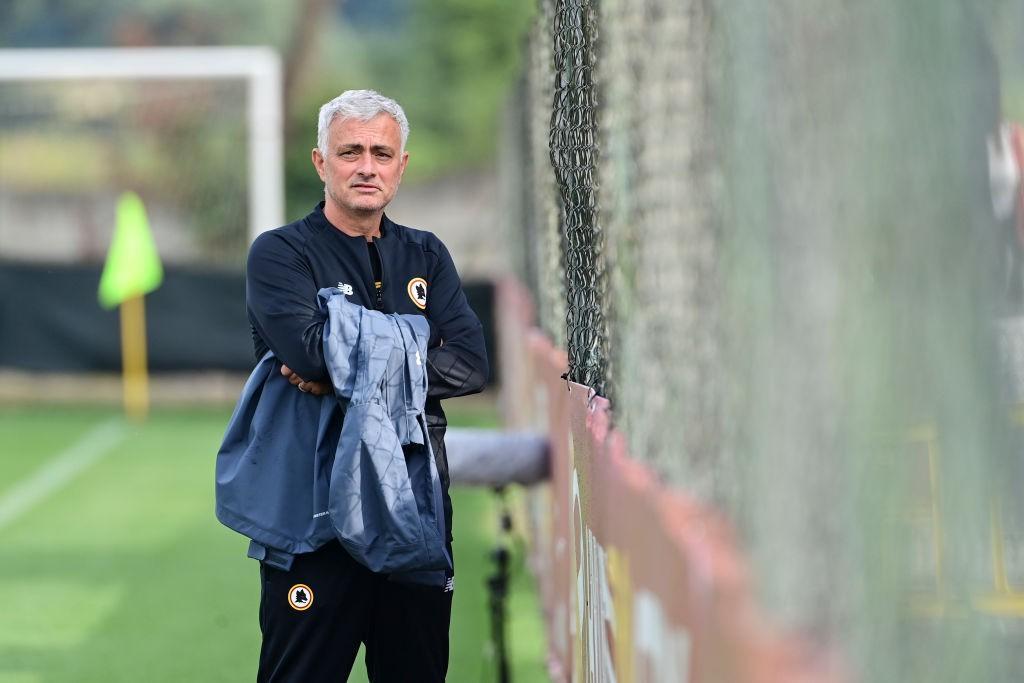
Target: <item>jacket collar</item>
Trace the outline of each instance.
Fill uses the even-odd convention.
[[[324,211],[325,201],[321,200],[313,209],[307,218],[313,226],[320,230],[332,230],[341,236],[350,239],[362,239],[364,238],[350,236],[337,229],[325,216]],[[381,219],[380,227],[381,237],[376,239],[386,239],[392,231],[394,224],[385,213]]]

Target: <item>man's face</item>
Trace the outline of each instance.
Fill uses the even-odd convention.
[[[387,114],[382,113],[365,122],[354,119],[334,119],[329,128],[327,156],[323,156],[318,149],[313,149],[313,161],[320,178],[325,183],[327,202],[332,202],[344,213],[362,215],[380,212],[391,200],[396,192],[408,161],[408,153],[400,151],[401,133],[397,122]]]

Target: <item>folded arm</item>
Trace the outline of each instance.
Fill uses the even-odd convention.
[[[308,381],[317,382],[327,380],[327,374],[322,348],[322,340],[325,316],[320,310],[317,301],[317,289],[308,263],[298,247],[272,232],[259,236],[250,248],[246,276],[246,297],[250,320],[259,336],[279,361],[290,370],[285,376],[297,375],[300,382]]]
[[[442,399],[476,393],[482,390],[489,376],[489,369],[481,323],[468,304],[456,270],[448,251],[439,243],[438,261],[430,285],[426,313],[431,325],[431,340],[428,352],[428,397]]]

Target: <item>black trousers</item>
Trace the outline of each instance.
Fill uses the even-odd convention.
[[[262,587],[259,620],[263,636],[258,675],[259,683],[336,683],[348,680],[360,643],[366,646],[365,662],[369,680],[373,683],[439,683],[445,680],[449,656],[449,630],[453,592],[444,588],[389,581],[386,575],[374,574],[352,558],[336,541],[312,553],[297,555],[289,572],[261,564]]]

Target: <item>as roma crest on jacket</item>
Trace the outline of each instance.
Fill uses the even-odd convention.
[[[422,277],[417,277],[410,280],[407,286],[407,290],[410,298],[416,306],[421,309],[425,309],[427,300],[427,283]]]

